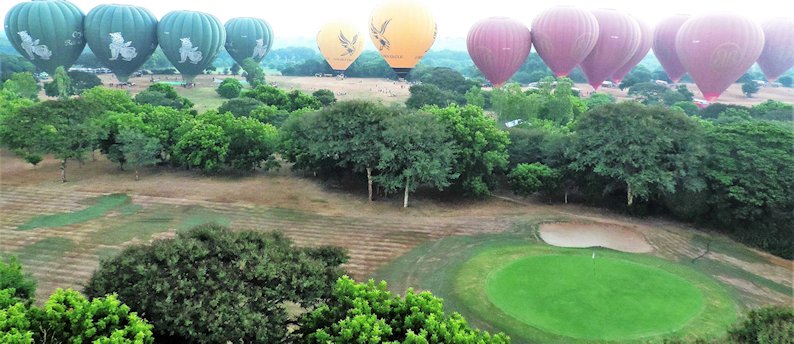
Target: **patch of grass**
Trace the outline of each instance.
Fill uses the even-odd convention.
[[[69,239],[60,237],[52,237],[48,238],[45,238],[34,243],[20,248],[12,252],[24,265],[38,265],[58,260],[64,257],[65,253],[73,249],[75,245],[73,241]],[[31,263],[35,261],[35,264]]]
[[[95,252],[95,253],[100,259],[101,260],[106,260],[115,257],[120,251],[121,253],[121,248],[115,247],[99,247]]]
[[[118,213],[124,216],[129,216],[134,215],[141,211],[143,208],[142,206],[137,204],[136,204],[131,203],[124,205],[117,209]]]
[[[134,239],[147,240],[154,234],[167,231],[172,226],[170,226],[174,218],[170,209],[162,209],[154,213],[135,216],[128,221],[101,231],[92,236],[92,240],[98,243],[106,245],[119,245]]]
[[[101,196],[88,201],[90,205],[86,208],[81,210],[65,213],[35,216],[25,223],[19,226],[16,230],[30,230],[38,228],[59,227],[81,223],[102,217],[109,212],[130,202],[131,198],[125,194],[110,194],[112,195]]]
[[[184,214],[177,227],[177,231],[184,231],[201,225],[213,223],[225,226],[229,226],[230,222],[231,222],[229,218],[218,213],[199,206],[200,207],[188,207],[183,210]]]
[[[218,95],[216,91],[216,87],[201,87],[191,88],[175,87],[179,95],[187,98],[195,104],[193,109],[194,109],[200,113],[210,110],[218,109],[226,100]]]
[[[696,234],[691,238],[690,243],[694,246],[700,248],[705,252],[707,245],[712,252],[722,253],[747,262],[756,263],[766,262],[767,260],[743,245],[732,241],[726,237],[718,236],[705,236]]]

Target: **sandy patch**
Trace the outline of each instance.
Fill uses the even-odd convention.
[[[541,225],[539,230],[541,238],[547,243],[554,246],[582,248],[589,247],[604,247],[624,252],[637,253],[645,253],[652,252],[653,248],[647,241],[643,235],[637,231],[626,227],[609,224],[597,223],[593,224],[571,223],[554,223]]]

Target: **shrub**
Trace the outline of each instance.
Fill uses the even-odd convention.
[[[6,291],[10,301],[14,303],[19,302],[30,304],[35,297],[36,283],[34,279],[28,274],[23,274],[21,264],[18,263],[15,257],[11,256],[7,258],[0,257],[0,291]],[[0,302],[0,308],[7,306]]]
[[[552,191],[556,188],[559,177],[559,174],[551,168],[539,163],[526,164],[522,163],[515,167],[508,176],[510,184],[515,194],[525,197],[542,190],[548,192]]]
[[[794,308],[790,307],[767,307],[758,309],[751,310],[741,322],[735,325],[729,331],[729,337],[733,342],[743,344],[773,344],[794,343]]]
[[[216,90],[219,95],[224,98],[230,99],[239,97],[243,88],[242,83],[238,80],[234,78],[225,78]]]

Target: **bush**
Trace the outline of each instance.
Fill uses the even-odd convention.
[[[255,109],[265,105],[262,102],[256,99],[245,97],[247,98],[237,98],[229,100],[225,102],[218,108],[218,112],[222,114],[228,112],[237,117],[245,117],[249,116],[254,109]]]
[[[156,83],[151,85],[145,90],[137,95],[134,99],[137,104],[147,104],[155,106],[165,106],[177,109],[190,109],[194,104],[189,99],[179,96],[175,89],[170,85],[160,83]]]
[[[238,80],[234,78],[225,78],[216,90],[219,95],[224,98],[230,99],[239,97],[243,88],[242,83]]]
[[[767,307],[753,310],[746,315],[746,318],[729,330],[729,338],[734,342],[738,344],[773,344],[794,343],[794,308],[790,307]]]
[[[217,225],[207,225],[178,233],[174,239],[156,241],[150,245],[131,246],[112,259],[103,261],[86,286],[86,295],[97,296],[115,292],[121,300],[145,314],[154,325],[156,337],[174,342],[211,343],[241,342],[276,343],[286,341],[290,321],[285,308],[285,302],[293,302],[309,309],[330,294],[332,285],[341,274],[339,265],[346,260],[345,254],[337,248],[297,248],[282,234],[251,231],[232,231]]]
[[[542,190],[548,192],[552,192],[556,187],[560,175],[554,170],[540,163],[534,163],[530,164],[522,163],[512,170],[508,176],[509,182],[515,194],[525,197]]]
[[[319,101],[322,106],[327,106],[337,101],[333,92],[333,91],[325,89],[321,89],[312,93],[312,97],[313,96]]]
[[[7,258],[0,257],[0,291],[5,291],[7,296],[6,302],[10,302],[15,303],[20,302],[28,304],[32,303],[35,296],[36,286],[35,280],[28,274],[23,274],[21,264],[19,264],[13,255]],[[5,302],[0,302],[0,308],[8,306]]]
[[[394,296],[388,290],[385,282],[376,285],[371,279],[368,284],[358,284],[348,277],[342,277],[336,282],[330,299],[299,319],[299,328],[296,332],[299,342],[309,343],[456,343],[509,343],[510,338],[501,333],[491,336],[488,332],[480,331],[469,326],[461,315],[457,313],[447,316],[443,309],[443,301],[428,292],[416,293],[410,288],[404,297]]]

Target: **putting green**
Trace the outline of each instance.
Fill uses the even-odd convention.
[[[486,284],[486,293],[491,302],[506,313],[521,321],[549,332],[576,338],[609,340],[639,338],[671,332],[680,329],[703,309],[704,299],[700,290],[683,278],[669,272],[650,266],[620,259],[585,256],[561,255],[547,255],[521,258],[489,274]]]

